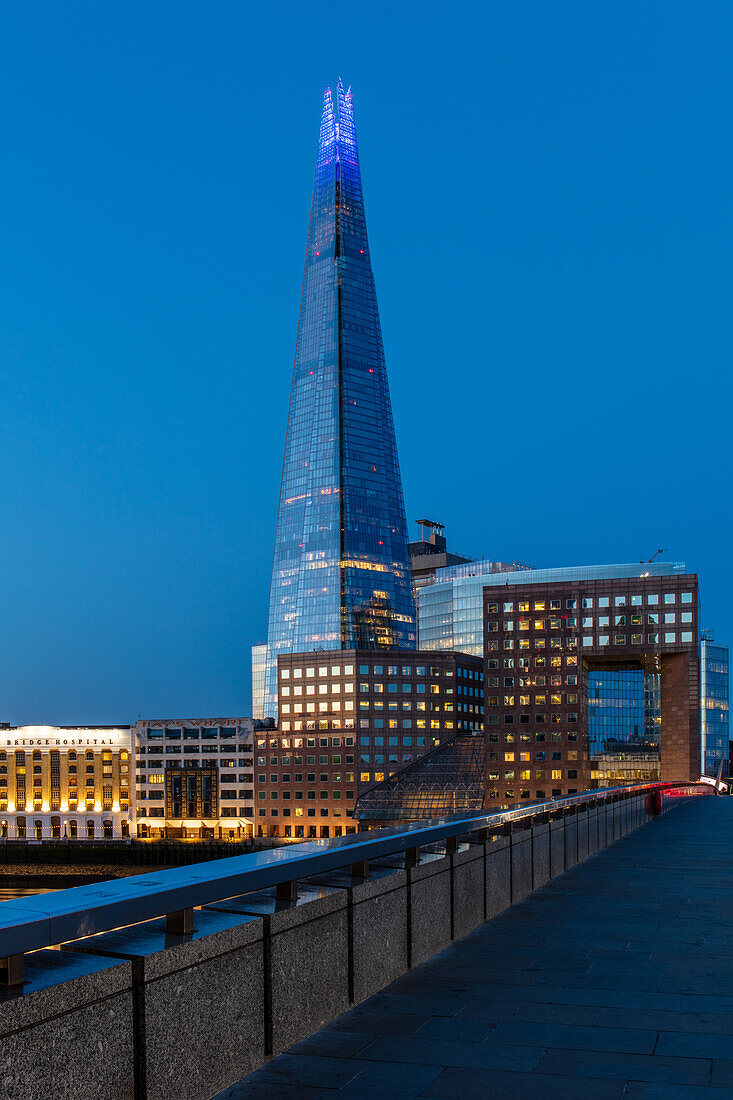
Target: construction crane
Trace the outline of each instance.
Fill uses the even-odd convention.
[[[663,548],[659,548],[649,559],[640,559],[640,564],[647,564],[653,562],[658,555],[662,554],[667,551]]]

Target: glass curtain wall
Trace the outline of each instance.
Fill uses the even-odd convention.
[[[329,88],[324,96],[316,174],[310,215],[270,591],[264,714],[277,715],[276,664],[278,654],[328,648],[416,648],[416,626],[403,498],[375,288],[369,253],[351,94],[339,81],[335,105]]]
[[[586,674],[588,733],[592,787],[608,787],[658,779],[660,774],[661,718],[661,690],[659,673],[631,665],[616,668],[588,670]]]

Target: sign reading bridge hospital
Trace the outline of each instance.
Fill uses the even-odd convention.
[[[21,726],[6,728],[0,727],[0,750],[29,749],[40,750],[41,752],[62,749],[86,749],[129,750],[131,743],[131,729],[127,727],[63,727],[41,726]]]

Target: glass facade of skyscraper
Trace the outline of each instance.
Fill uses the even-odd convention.
[[[716,776],[722,756],[728,756],[729,734],[729,651],[727,646],[715,644],[712,633],[706,631],[701,633],[701,766],[704,775]]]
[[[339,81],[335,104],[329,88],[324,96],[316,174],[311,208],[271,580],[263,713],[277,714],[276,663],[279,654],[320,649],[349,648],[416,648],[416,617],[409,565],[407,529],[374,280],[370,261],[351,95]]]

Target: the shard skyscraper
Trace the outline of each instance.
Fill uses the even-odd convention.
[[[406,521],[374,279],[370,261],[351,93],[338,83],[335,101],[328,87],[324,95],[315,181],[311,206],[289,410],[270,591],[267,645],[263,686],[261,649],[259,678],[263,715],[275,715],[277,654],[336,648],[416,648],[416,613],[409,565]]]

